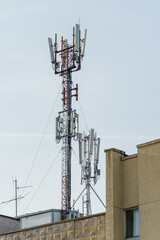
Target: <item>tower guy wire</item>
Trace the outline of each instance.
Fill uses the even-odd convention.
[[[84,113],[81,105],[79,99],[78,100],[79,107],[83,117],[87,130],[89,131],[89,129],[87,121],[85,117],[85,114]],[[73,85],[74,87],[74,84]]]
[[[48,119],[45,127],[41,138],[39,143],[34,157],[29,171],[25,184],[26,187],[27,184],[32,171],[34,165],[38,155],[39,151],[45,135],[47,129],[53,113],[56,103],[62,87],[62,84],[61,84],[57,95],[53,105]],[[22,192],[22,196],[23,195],[25,188],[24,188]]]
[[[89,130],[89,129],[85,116],[81,106],[80,102],[78,101],[80,108],[80,109],[82,113],[82,115],[84,119],[88,132]]]
[[[61,151],[61,148],[60,150],[54,159],[52,163],[46,172],[40,183],[37,188],[35,192],[31,198],[26,208],[25,209],[23,215],[25,213],[32,201],[40,188],[48,175],[53,166],[59,155]]]

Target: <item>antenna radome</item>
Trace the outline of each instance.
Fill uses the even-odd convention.
[[[51,63],[55,63],[54,52],[53,48],[52,39],[50,38],[48,38],[48,41],[50,53]]]

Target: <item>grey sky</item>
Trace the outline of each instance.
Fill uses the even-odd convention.
[[[160,39],[159,25],[160,19],[160,1],[128,0],[117,1],[65,0],[54,1],[48,0],[32,0],[24,1],[8,0],[1,2],[0,13],[0,80],[0,142],[1,178],[0,185],[1,191],[0,202],[11,199],[14,195],[12,177],[17,177],[19,186],[24,185],[42,135],[61,84],[61,77],[55,76],[51,66],[47,38],[57,32],[60,40],[61,35],[70,40],[72,39],[72,28],[75,23],[81,22],[81,29],[88,28],[86,54],[82,64],[82,70],[73,74],[74,84],[79,83],[79,100],[89,128],[93,127],[101,138],[101,166],[103,173],[95,189],[105,202],[105,182],[103,172],[105,175],[105,162],[104,149],[114,147],[124,150],[128,154],[135,153],[137,144],[160,137],[159,119],[160,115],[159,111],[160,93],[160,78],[159,63],[160,49],[159,45]],[[29,202],[52,162],[60,149],[61,145],[56,145],[54,138],[55,117],[61,109],[61,96],[59,95],[51,120],[29,179],[28,184],[34,186],[26,197],[19,203],[19,214],[23,214]],[[60,182],[61,178],[61,156],[60,154],[52,169],[26,211],[28,212],[50,208],[60,208],[61,190]],[[76,157],[73,153],[73,180],[72,199],[76,198],[83,188],[80,184],[80,168]],[[0,205],[0,214],[14,215],[14,202],[7,205]],[[78,102],[74,102],[74,106],[80,114],[80,130],[87,130]],[[93,212],[105,210],[93,199]],[[76,143],[74,143],[75,152],[78,156]],[[76,207],[81,209],[81,203]]]

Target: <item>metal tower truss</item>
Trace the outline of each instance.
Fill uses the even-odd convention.
[[[72,138],[77,141],[79,130],[79,118],[76,110],[72,110],[72,97],[76,97],[76,102],[78,99],[78,83],[75,88],[73,87],[72,76],[72,72],[77,71],[81,69],[81,62],[84,55],[86,36],[87,29],[85,30],[83,35],[83,39],[81,39],[81,34],[80,27],[77,23],[73,30],[73,45],[68,44],[68,39],[63,40],[63,36],[61,39],[61,50],[58,50],[57,38],[57,34],[55,34],[55,42],[53,46],[52,42],[52,38],[48,38],[50,53],[51,61],[54,71],[55,69],[55,74],[59,74],[62,78],[62,100],[63,104],[62,106],[63,110],[58,113],[58,117],[56,119],[56,142],[59,143],[62,139],[62,167],[61,174],[62,174],[61,178],[62,184],[61,189],[61,199],[62,219],[66,219],[70,209],[71,209],[71,151],[72,149],[71,144]]]

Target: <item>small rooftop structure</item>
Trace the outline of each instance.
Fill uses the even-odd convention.
[[[47,209],[49,210],[37,211],[39,212],[28,213],[24,215],[17,216],[16,219],[19,219],[20,223],[20,229],[32,227],[44,224],[46,224],[61,221],[61,210],[59,209]],[[76,218],[81,216],[82,215],[78,212],[80,211],[72,210],[69,213],[68,219]]]
[[[20,221],[21,220],[17,219],[4,215],[0,215],[0,233],[8,232],[11,231],[20,229]]]

